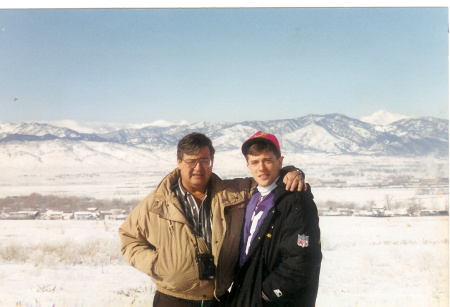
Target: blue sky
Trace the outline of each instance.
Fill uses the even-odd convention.
[[[354,8],[176,9],[43,9],[0,10],[0,122],[73,120],[87,122],[149,123],[158,120],[174,122],[220,121],[233,122],[292,118],[313,114],[341,113],[356,118],[384,109],[409,116],[431,116],[448,119],[448,8]]]

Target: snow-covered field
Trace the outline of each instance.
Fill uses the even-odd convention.
[[[392,202],[406,207],[411,198],[419,198],[423,206],[435,209],[448,209],[448,182],[444,188],[429,187],[426,184],[411,188],[396,183],[397,178],[407,177],[409,182],[439,177],[449,178],[448,158],[421,158],[383,157],[285,153],[284,165],[296,165],[306,173],[306,179],[311,185],[318,207],[325,206],[327,201],[336,201],[344,203],[353,203],[359,207],[371,202],[383,205],[386,194],[392,196]],[[91,161],[87,158],[75,164],[49,158],[41,164],[9,158],[6,154],[0,161],[0,197],[29,195],[33,193],[49,195],[91,197],[103,199],[116,199],[140,200],[156,187],[165,174],[177,167],[175,150],[135,156],[130,153],[130,157],[115,165],[112,160],[95,158]],[[240,151],[216,152],[213,171],[223,178],[248,177],[250,173],[246,167],[245,160]],[[341,180],[342,184],[329,184],[325,186],[318,184],[322,180]]]
[[[87,306],[150,306],[155,288],[149,277],[128,265],[120,255],[117,231],[121,221],[19,221],[1,220],[0,225],[0,306]],[[361,217],[321,217],[323,260],[317,306],[448,306],[449,280],[448,217],[407,217],[385,218]]]
[[[127,264],[120,253],[117,230],[121,222],[111,221],[22,221],[0,220],[0,306],[28,306],[33,307],[58,306],[150,306],[155,288],[149,278]],[[317,306],[448,306],[449,264],[449,217],[404,217],[388,218],[323,216],[320,221],[324,255]],[[448,159],[311,155],[285,153],[285,165],[292,164],[304,170],[318,206],[323,207],[330,201],[359,206],[370,203],[384,204],[385,195],[390,195],[394,204],[405,206],[413,199],[418,199],[424,208],[448,210],[448,182],[440,186],[419,184],[421,179],[448,178]],[[19,162],[6,156],[0,162],[0,197],[40,193],[45,195],[80,196],[108,199],[116,198],[140,200],[155,188],[164,175],[176,167],[175,151],[126,157],[126,163],[111,164],[112,160],[92,159],[91,164],[88,157],[75,166],[62,160],[31,164],[26,161]],[[240,151],[216,153],[214,171],[223,178],[243,177],[249,175]],[[418,184],[402,186],[395,183],[399,177]],[[344,184],[320,185],[321,180],[342,180]]]

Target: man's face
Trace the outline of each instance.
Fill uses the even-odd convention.
[[[279,174],[282,167],[283,157],[277,159],[275,155],[272,151],[263,151],[260,155],[256,156],[251,155],[247,155],[247,166],[256,182],[257,182],[259,186],[264,187],[268,186],[275,181]]]
[[[181,178],[183,186],[186,189],[190,192],[199,191],[204,192],[212,173],[213,159],[210,155],[210,148],[206,146],[202,147],[198,153],[194,155],[188,155],[184,153],[182,160],[177,160],[179,168],[181,172]],[[208,161],[211,161],[211,165],[207,167]]]

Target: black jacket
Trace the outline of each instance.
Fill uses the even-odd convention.
[[[320,267],[322,258],[320,238],[319,219],[317,209],[309,185],[306,192],[287,192],[283,183],[280,179],[275,190],[274,206],[269,212],[253,241],[245,262],[238,272],[227,301],[227,306],[251,307],[262,306],[314,306],[318,289]],[[262,297],[262,290],[270,300],[270,302],[264,301]]]

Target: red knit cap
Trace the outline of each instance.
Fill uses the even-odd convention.
[[[246,155],[248,150],[251,145],[259,141],[262,141],[273,145],[277,148],[281,156],[281,152],[279,143],[275,135],[266,133],[261,131],[259,131],[254,134],[248,139],[244,142],[241,149],[243,154]]]

